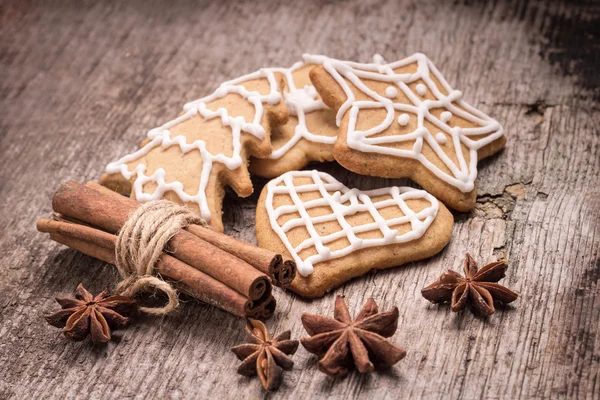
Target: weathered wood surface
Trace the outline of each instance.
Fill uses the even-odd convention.
[[[42,315],[57,308],[52,296],[70,294],[80,281],[95,291],[115,281],[114,268],[58,245],[34,230],[36,218],[50,215],[50,197],[58,184],[71,178],[80,181],[98,178],[107,162],[135,148],[147,130],[174,116],[185,101],[205,95],[222,81],[264,66],[290,66],[304,51],[367,62],[377,52],[392,60],[421,50],[430,56],[469,102],[491,114],[505,126],[509,141],[505,151],[481,164],[478,209],[467,215],[458,215],[451,243],[438,257],[353,281],[334,293],[344,294],[355,311],[372,295],[383,309],[400,306],[400,326],[392,341],[408,349],[408,356],[389,371],[334,380],[318,372],[315,359],[300,347],[294,358],[297,363],[273,398],[581,398],[600,398],[600,141],[599,6],[536,2],[387,2],[371,0],[344,2],[259,2],[147,3],[65,2],[34,5],[28,1],[5,3],[1,8],[0,227],[0,398],[255,398],[264,395],[257,380],[235,375],[238,362],[228,348],[243,341],[242,320],[191,300],[178,314],[161,319],[143,318],[104,348],[66,341],[60,331],[45,324]],[[449,267],[459,267],[467,250],[482,263],[506,255],[510,266],[505,283],[522,294],[518,301],[485,321],[468,314],[454,315],[446,307],[430,306],[420,295],[420,289]],[[334,294],[310,303],[278,290],[278,311],[267,327],[277,331],[291,329],[295,338],[305,335],[299,319],[301,312],[331,313]],[[226,200],[225,227],[230,234],[253,242],[255,196],[242,200],[230,195]],[[332,164],[320,167],[353,187],[371,188],[404,182],[360,177]],[[265,182],[255,180],[257,193]]]

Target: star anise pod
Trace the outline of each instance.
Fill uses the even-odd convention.
[[[129,320],[126,316],[137,309],[137,303],[133,299],[123,296],[110,296],[107,289],[94,297],[79,283],[75,293],[75,298],[56,298],[62,309],[50,315],[45,316],[46,321],[51,325],[62,328],[65,336],[69,339],[76,341],[82,341],[90,334],[92,342],[96,344],[107,342],[111,339],[110,330],[126,326]]]
[[[473,258],[467,252],[464,264],[465,277],[452,270],[443,273],[436,282],[422,289],[421,294],[428,300],[435,303],[451,302],[451,310],[456,312],[465,308],[468,304],[474,313],[487,317],[495,312],[494,301],[506,304],[517,300],[518,294],[497,283],[500,279],[504,278],[507,267],[506,259],[485,265],[479,271]]]
[[[291,334],[289,330],[282,333],[271,339],[267,329],[261,321],[249,319],[246,325],[246,331],[248,343],[236,346],[231,349],[233,352],[242,362],[237,371],[240,375],[249,376],[258,375],[263,386],[267,390],[274,390],[278,388],[282,382],[283,370],[291,370],[294,364],[289,355],[293,355],[296,351],[299,344],[297,340],[290,340]]]
[[[375,367],[390,367],[406,356],[406,351],[389,343],[385,338],[390,337],[394,334],[397,328],[399,313],[397,306],[388,312],[379,313],[377,304],[371,297],[353,321],[350,315],[348,309],[342,297],[338,295],[335,303],[334,318],[303,313],[302,320],[304,327],[311,337],[301,339],[302,345],[310,352],[317,355],[320,360],[318,364],[320,370],[330,376],[344,376],[349,372],[349,368],[354,364],[360,373],[373,372]]]

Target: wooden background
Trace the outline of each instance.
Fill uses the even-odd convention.
[[[220,82],[266,66],[290,66],[305,51],[365,62],[378,52],[391,61],[421,51],[429,55],[454,87],[463,91],[467,100],[504,124],[509,142],[504,152],[480,164],[478,207],[469,214],[458,214],[450,246],[432,259],[357,279],[334,292],[345,295],[353,311],[372,295],[383,309],[400,306],[400,325],[393,342],[408,349],[408,357],[387,371],[335,380],[317,372],[316,359],[300,347],[294,358],[296,365],[273,398],[565,398],[599,399],[600,373],[600,9],[598,4],[579,2],[574,6],[546,1],[394,2],[396,1],[292,1],[279,4],[255,1],[173,2],[43,2],[17,1],[1,5],[0,243],[0,398],[256,398],[264,395],[258,381],[236,375],[237,360],[228,348],[243,341],[243,320],[190,300],[178,314],[161,319],[143,318],[104,347],[66,341],[59,330],[44,324],[43,315],[56,309],[54,295],[70,295],[80,281],[96,292],[117,279],[113,267],[59,246],[34,230],[36,219],[50,215],[52,192],[67,179],[82,181],[98,178],[107,162],[134,149],[149,129],[177,115],[184,102],[210,93]],[[448,306],[432,306],[420,296],[420,288],[436,279],[445,268],[459,268],[467,249],[482,263],[506,256],[510,267],[504,283],[522,294],[518,301],[486,320],[450,312]],[[276,331],[291,329],[295,338],[305,335],[299,317],[302,312],[332,313],[334,293],[312,303],[278,290],[279,307],[267,327]],[[254,242],[254,209],[257,196],[240,200],[229,194],[224,208],[227,233]],[[332,164],[320,167],[349,185],[365,189],[406,182],[360,177]],[[256,193],[266,183],[256,179]]]

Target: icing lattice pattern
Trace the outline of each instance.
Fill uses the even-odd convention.
[[[374,56],[374,63],[365,64],[336,60],[324,56],[304,55],[305,62],[321,64],[343,89],[347,99],[338,111],[337,118],[338,127],[345,114],[349,113],[347,145],[351,148],[364,152],[373,152],[401,157],[416,159],[438,177],[463,192],[473,191],[477,173],[477,151],[501,137],[504,133],[501,125],[495,120],[461,100],[462,93],[452,88],[433,64],[425,55],[418,53],[404,59],[387,64],[380,55]],[[356,129],[357,116],[362,109],[386,109],[387,115],[383,122],[373,128],[362,131]],[[407,113],[417,115],[417,129],[412,132],[400,135],[374,136],[385,131],[395,123],[406,126],[411,118]],[[424,141],[428,144],[451,173],[441,169],[423,155],[422,150]],[[389,83],[384,96],[371,89],[361,80],[365,79]],[[474,123],[477,127],[451,127],[448,123],[453,115]],[[456,154],[457,164],[440,147],[450,141]],[[357,100],[348,82],[349,82],[373,100]],[[394,70],[416,63],[417,67],[416,73],[396,73]],[[388,146],[409,141],[415,141],[412,149],[399,149]],[[409,104],[394,101],[400,90],[410,100]],[[431,132],[424,126],[424,121],[428,121],[439,130]],[[437,108],[445,108],[438,119],[430,111]],[[461,145],[467,146],[469,153],[469,161],[468,166]],[[417,84],[414,92],[408,85],[420,80],[425,83]],[[434,77],[447,94],[444,94],[436,84]],[[433,94],[435,100],[424,98],[429,93]],[[396,119],[396,112],[401,114]]]
[[[350,189],[328,174],[314,170],[312,171],[295,171],[289,172],[269,182],[267,189],[266,207],[272,228],[282,241],[295,261],[300,274],[306,276],[312,273],[315,264],[324,261],[343,257],[359,249],[407,242],[419,239],[427,230],[435,218],[439,209],[439,204],[437,199],[425,191],[407,187],[391,187],[367,191],[361,191],[357,189]],[[286,235],[290,230],[300,226],[305,227],[310,237],[294,247]],[[319,235],[314,225],[336,220],[342,230],[323,236]],[[360,212],[368,212],[374,222],[356,226],[351,226],[345,218]],[[385,219],[378,210],[393,206],[399,207],[403,215],[392,219]],[[413,211],[405,202],[410,199],[423,199],[431,204],[418,212]],[[293,205],[284,205],[274,208],[273,201],[275,195],[287,195],[293,200]],[[334,251],[327,245],[341,238],[346,238],[350,245]],[[330,207],[332,213],[312,217],[308,211],[317,207]],[[379,231],[383,237],[371,239],[359,238],[359,234],[370,231]],[[299,194],[307,192],[317,192],[321,196],[314,200],[302,201]],[[314,247],[318,253],[303,260],[299,255],[300,251]],[[300,216],[288,220],[280,226],[278,219],[283,216],[296,213]],[[309,177],[312,183],[296,185],[293,178]],[[401,234],[394,228],[404,224],[410,224],[411,230]],[[372,202],[371,197],[387,196],[392,198]]]
[[[127,180],[135,176],[133,186],[136,197],[139,201],[144,202],[162,198],[165,192],[172,191],[176,193],[183,203],[194,202],[198,204],[202,218],[209,221],[211,216],[205,192],[214,162],[223,163],[228,169],[233,170],[241,166],[243,161],[241,155],[242,148],[241,139],[242,132],[246,132],[260,139],[264,139],[265,131],[261,123],[264,112],[264,103],[275,104],[280,103],[281,97],[273,70],[264,69],[224,83],[213,94],[184,105],[184,114],[173,120],[148,132],[149,142],[137,151],[109,164],[105,171],[109,173],[121,173]],[[167,173],[163,168],[159,168],[150,176],[145,174],[146,166],[142,161],[130,171],[127,164],[139,159],[147,154],[153,149],[158,147],[167,148],[172,146],[178,146],[184,154],[196,149],[200,151],[203,165],[198,192],[194,194],[190,194],[184,191],[183,185],[180,181],[166,182],[165,177]],[[212,154],[207,150],[206,143],[202,140],[196,140],[190,144],[183,135],[172,137],[169,129],[199,114],[206,120],[220,118],[223,126],[231,127],[233,142],[233,154],[229,156],[222,154]],[[212,111],[207,104],[211,102],[224,97],[231,93],[238,94],[252,104],[255,110],[253,121],[247,121],[242,117],[232,117],[224,107]],[[242,83],[261,78],[266,78],[270,86],[270,92],[265,95],[245,89]],[[155,182],[158,188],[152,193],[145,193],[143,189],[147,182]]]

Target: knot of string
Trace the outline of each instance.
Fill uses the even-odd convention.
[[[154,290],[159,290],[166,294],[168,298],[167,304],[161,307],[140,307],[140,311],[155,315],[165,315],[176,309],[179,305],[179,301],[177,291],[157,274],[156,265],[170,239],[181,229],[191,224],[207,225],[205,221],[186,207],[178,205],[168,200],[155,200],[141,205],[130,215],[118,234],[115,250],[116,265],[122,279],[117,286],[118,293],[131,297],[142,291],[146,292]]]

